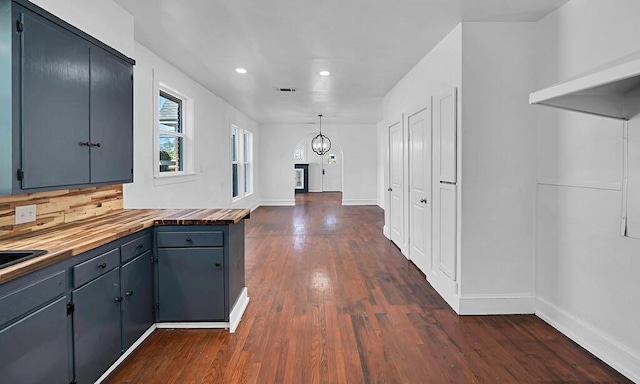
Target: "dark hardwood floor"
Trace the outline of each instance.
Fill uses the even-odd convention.
[[[315,193],[296,196],[297,207],[260,207],[246,223],[246,270],[248,291],[251,301],[236,334],[230,334],[223,330],[158,330],[109,377],[106,383],[330,383],[624,383],[628,380],[535,316],[457,316],[426,281],[423,275],[382,235],[383,211],[377,207],[342,207],[339,193]]]

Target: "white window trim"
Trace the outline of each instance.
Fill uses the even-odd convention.
[[[251,196],[254,192],[254,179],[253,174],[254,174],[253,170],[254,166],[253,151],[253,133],[247,130],[243,130],[243,147],[244,145],[244,135],[249,133],[249,148],[248,152],[250,159],[248,160],[243,158],[243,176],[243,184],[246,177],[244,174],[244,165],[249,163],[250,175],[250,190],[244,193],[244,197]],[[243,185],[243,190],[244,192],[247,186]],[[244,147],[243,149],[243,156],[244,158]]]
[[[234,197],[232,195],[232,204],[252,195],[255,189],[255,182],[253,169],[254,165],[253,156],[253,134],[251,131],[241,128],[234,124],[231,124],[230,135],[230,148],[233,143],[232,138],[234,129],[238,131],[237,145],[238,145],[237,161],[238,167],[238,196]],[[244,136],[245,132],[250,134],[251,139],[250,142],[249,155],[251,159],[249,163],[251,171],[251,188],[250,192],[244,192],[245,187],[244,172],[245,157],[244,154]],[[230,165],[233,165],[233,152],[230,150]],[[231,185],[232,189],[231,191],[233,194],[233,174],[231,171]]]
[[[162,184],[185,181],[190,181],[195,177],[194,166],[194,123],[194,99],[180,92],[164,83],[160,82],[154,80],[153,99],[153,115],[154,133],[153,137],[154,143],[153,159],[154,169],[154,179]],[[158,100],[161,91],[169,94],[180,99],[183,107],[182,115],[183,145],[183,152],[182,156],[183,164],[183,170],[174,172],[160,172],[158,165],[160,160],[159,155],[160,150],[159,137],[160,133],[159,122],[159,109]],[[171,181],[166,179],[172,179]]]

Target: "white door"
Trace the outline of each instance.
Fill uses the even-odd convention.
[[[431,187],[432,183],[431,176],[431,108],[425,108],[408,116],[407,123],[409,134],[409,212],[409,258],[425,275],[431,268],[431,222],[432,210]]]
[[[323,176],[322,187],[323,191],[342,191],[342,155],[340,151],[332,150],[324,155],[322,164]]]
[[[436,185],[435,197],[437,201],[435,206],[439,207],[439,211],[434,213],[435,217],[434,224],[433,269],[437,269],[453,281],[457,281],[457,189],[456,185],[457,179],[457,89],[453,88],[450,92],[434,97],[433,104],[434,143],[440,155],[436,159],[435,169],[438,173],[439,181]]]
[[[403,212],[403,187],[402,183],[403,173],[403,164],[402,127],[400,122],[389,127],[389,186],[388,190],[390,195],[389,213],[390,221],[390,237],[393,242],[400,247],[402,246],[403,232],[403,223],[404,219]]]

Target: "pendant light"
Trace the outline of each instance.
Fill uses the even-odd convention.
[[[328,152],[331,148],[331,143],[330,139],[326,136],[322,134],[321,128],[322,128],[321,122],[323,114],[319,115],[320,123],[320,133],[312,139],[311,146],[313,151],[317,154],[322,156]]]

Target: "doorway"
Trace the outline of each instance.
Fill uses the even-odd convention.
[[[304,167],[307,173],[306,178],[307,183],[306,189],[309,193],[328,192],[343,192],[343,185],[344,161],[343,152],[339,143],[333,140],[332,147],[329,152],[321,156],[312,151],[310,143],[315,134],[311,134],[299,141],[293,151],[294,167],[299,168]],[[298,188],[298,192],[300,192],[299,177],[296,176],[294,180],[296,184],[293,188]],[[300,198],[301,192],[296,194],[296,201]]]
[[[342,152],[337,148],[332,148],[329,152],[322,156],[316,156],[322,159],[321,169],[322,177],[321,185],[323,192],[342,192]]]

